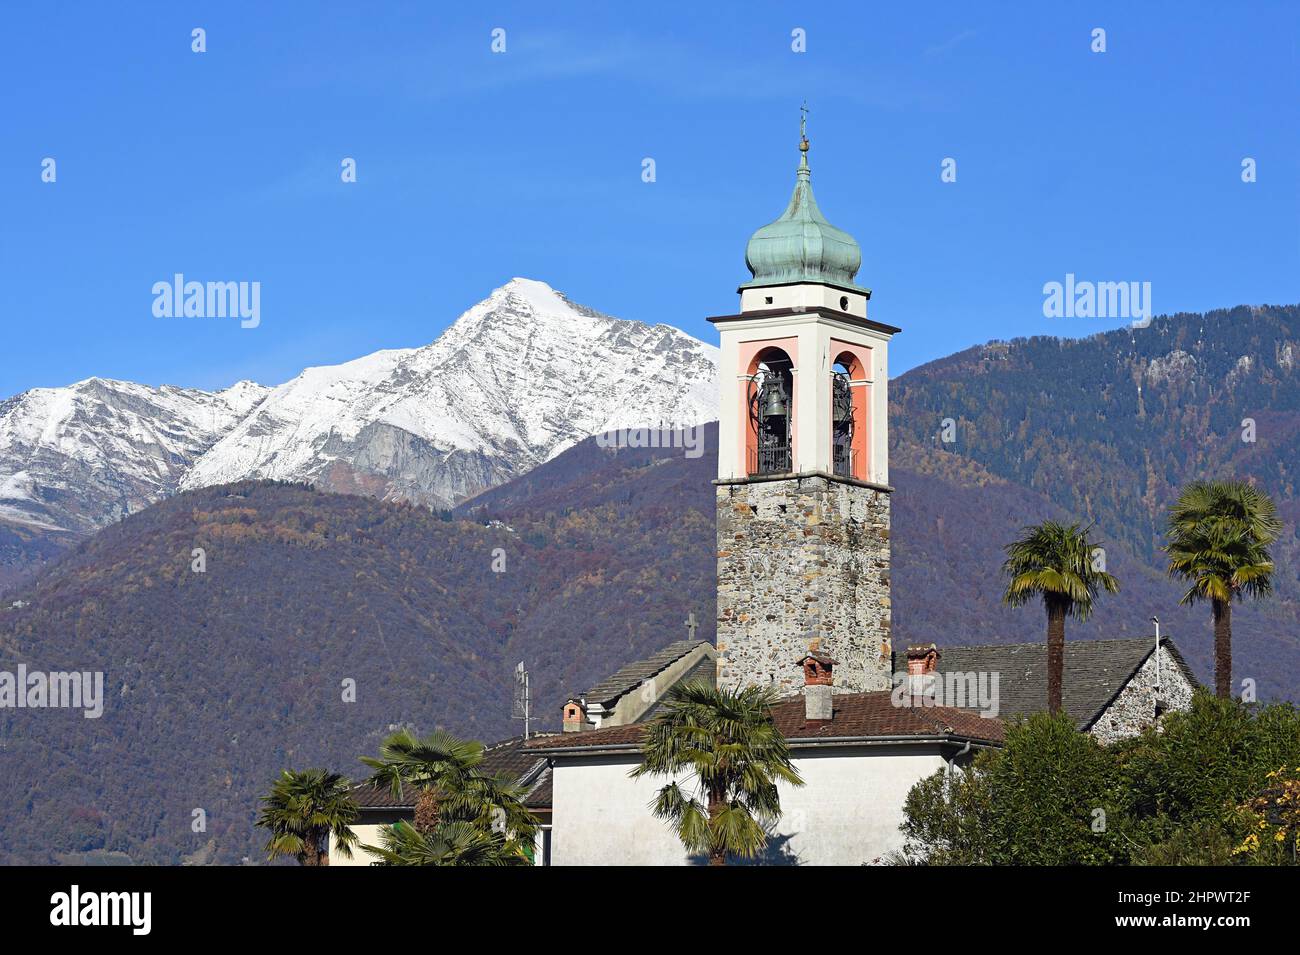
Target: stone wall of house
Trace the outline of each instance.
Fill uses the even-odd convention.
[[[1152,654],[1111,704],[1094,723],[1089,732],[1100,742],[1105,744],[1136,735],[1154,722],[1155,692],[1157,665],[1156,654]],[[1194,687],[1163,646],[1159,652],[1161,691],[1165,711],[1189,709]]]
[[[774,685],[782,696],[800,692],[804,680],[796,662],[808,651],[811,640],[820,639],[820,648],[836,659],[835,684],[836,691],[880,690],[889,688],[890,634],[890,502],[887,490],[817,476],[721,484],[717,488],[718,574],[717,605],[717,640],[719,656],[719,686],[732,689],[749,685]]]

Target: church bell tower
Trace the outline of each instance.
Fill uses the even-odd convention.
[[[890,686],[890,492],[887,455],[887,347],[897,328],[868,319],[870,290],[854,283],[862,257],[855,239],[828,223],[816,204],[810,182],[809,143],[801,128],[800,158],[794,191],[784,215],[751,236],[745,258],[753,279],[740,287],[740,313],[709,318],[721,336],[721,396],[718,471],[716,486],[718,549],[717,637],[719,686],[772,685],[783,695],[799,692],[802,682],[794,665],[816,640],[821,650],[837,660],[836,691],[880,690]]]

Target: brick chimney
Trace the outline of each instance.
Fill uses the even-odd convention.
[[[813,640],[808,653],[797,664],[802,667],[804,676],[805,720],[809,722],[831,720],[833,715],[833,671],[836,661],[819,650],[819,641]]]
[[[562,728],[564,733],[579,732],[588,728],[588,723],[585,702],[576,697],[571,697],[564,703]]]
[[[912,646],[907,648],[906,655],[909,675],[924,675],[934,673],[937,666],[937,662],[941,655],[936,644],[932,643],[927,645]]]
[[[931,643],[926,645],[909,646],[906,651],[907,669],[910,693],[914,697],[925,697],[927,685],[934,681],[927,679],[937,671],[937,663],[941,656],[936,644]]]

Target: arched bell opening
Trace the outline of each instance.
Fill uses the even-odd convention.
[[[852,379],[849,367],[843,361],[837,361],[832,368],[832,457],[834,474],[843,477],[853,477],[853,398],[851,384]]]
[[[792,472],[794,435],[793,424],[794,393],[793,380],[794,365],[788,354],[780,348],[771,347],[757,353],[749,369],[747,449],[747,474],[752,475],[783,474]]]
[[[868,394],[865,370],[859,357],[850,352],[844,352],[837,357],[832,366],[831,375],[831,441],[833,473],[840,477],[865,480],[868,470],[867,449],[867,402]]]

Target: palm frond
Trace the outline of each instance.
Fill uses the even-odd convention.
[[[1197,481],[1186,486],[1170,510],[1167,525],[1168,574],[1190,582],[1182,602],[1191,604],[1201,600],[1224,602],[1242,599],[1244,595],[1261,596],[1271,592],[1274,567],[1268,548],[1278,539],[1282,526],[1273,501],[1264,493],[1248,483],[1231,481]]]
[[[770,708],[776,697],[769,687],[750,687],[736,691],[723,690],[702,680],[675,686],[664,699],[663,711],[647,725],[643,739],[643,762],[629,773],[635,778],[647,775],[668,776],[673,780],[660,788],[650,806],[656,816],[667,821],[689,852],[750,857],[761,851],[768,837],[763,823],[773,824],[781,816],[777,781],[793,787],[804,784],[791,761],[788,746],[772,721]]]
[[[524,846],[531,846],[537,833],[538,821],[522,802],[527,792],[508,775],[490,775],[481,769],[484,747],[477,741],[463,739],[440,730],[421,738],[404,729],[388,736],[380,746],[380,756],[362,758],[372,769],[371,784],[388,787],[397,795],[407,785],[433,797],[428,819],[419,822],[421,828],[398,829],[385,837],[385,864],[499,864],[495,862],[469,861],[480,857],[474,854],[496,845],[506,856],[524,858]],[[470,832],[476,833],[483,838],[466,842]],[[437,861],[445,850],[450,861]],[[393,861],[399,856],[412,861]]]
[[[1021,537],[1006,546],[1006,558],[1001,569],[1009,580],[1002,600],[1010,606],[1020,606],[1040,598],[1050,607],[1058,607],[1065,615],[1085,619],[1090,615],[1097,594],[1102,591],[1113,593],[1119,591],[1119,582],[1113,575],[1094,566],[1094,555],[1101,544],[1091,536],[1092,526],[1067,525],[1054,521],[1024,528]]]
[[[326,851],[331,834],[341,854],[349,857],[357,839],[350,827],[358,815],[358,808],[351,794],[351,782],[340,775],[321,769],[309,769],[302,771],[285,770],[262,799],[263,807],[256,825],[269,830],[271,834],[265,849],[269,860],[284,856],[296,857],[302,864],[315,864],[318,856]]]

